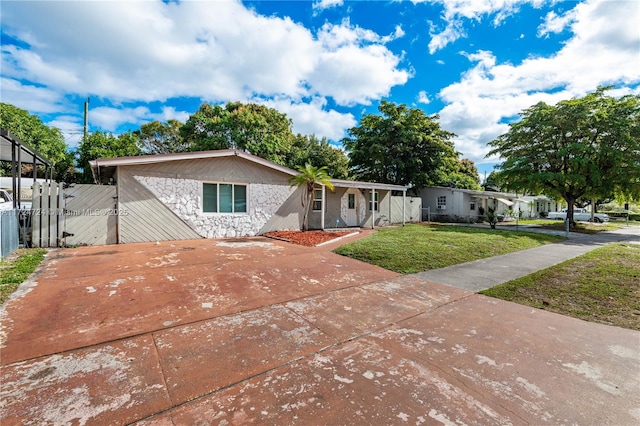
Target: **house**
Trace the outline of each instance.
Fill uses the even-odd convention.
[[[528,218],[535,218],[550,211],[555,211],[559,203],[544,196],[524,196],[511,193],[488,191],[481,191],[457,188],[432,186],[423,188],[420,193],[423,207],[423,220],[428,215],[434,220],[445,219],[449,221],[464,221],[475,220],[490,208],[498,215]]]
[[[521,206],[520,208],[523,213],[521,217],[526,218],[535,218],[546,217],[549,212],[559,211],[566,207],[566,202],[552,199],[541,195],[536,196],[519,196],[519,200],[521,201]]]
[[[303,188],[290,186],[288,180],[296,171],[242,151],[232,150],[208,151],[101,159],[90,162],[95,181],[115,187],[114,205],[116,241],[120,243],[167,240],[253,236],[279,230],[301,228],[304,212],[302,206]],[[339,180],[332,180],[334,190],[319,185],[314,192],[308,220],[310,229],[381,226],[393,223],[403,223],[411,217],[416,221],[420,220],[419,209],[412,215],[407,211],[416,200],[406,199],[406,186]]]

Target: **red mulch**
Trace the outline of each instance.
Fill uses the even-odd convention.
[[[283,231],[271,232],[264,234],[265,236],[285,240],[295,244],[306,246],[315,246],[324,242],[344,236],[352,233],[352,231],[338,231],[334,232],[320,231],[300,231],[294,230],[292,231]]]

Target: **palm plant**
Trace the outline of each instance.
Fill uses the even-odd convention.
[[[304,164],[306,165],[296,167],[298,174],[289,178],[290,185],[304,188],[301,201],[304,212],[302,228],[303,231],[307,230],[308,225],[307,222],[309,210],[316,185],[323,185],[333,190],[333,185],[325,167],[315,167],[309,163]]]

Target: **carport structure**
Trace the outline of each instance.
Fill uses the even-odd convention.
[[[48,174],[50,181],[53,176],[53,166],[50,161],[8,130],[0,129],[0,161],[5,162],[11,162],[12,189],[14,208],[20,208],[21,174],[23,164],[31,164],[34,170],[34,174],[33,178],[36,183],[36,176],[35,170],[37,166],[45,166],[45,176]]]

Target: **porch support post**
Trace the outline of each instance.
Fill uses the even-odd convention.
[[[403,195],[402,212],[402,225],[405,226],[406,208],[406,187],[403,191]]]
[[[18,166],[17,173],[17,184],[16,191],[18,191],[13,193],[14,199],[17,199],[17,208],[21,208],[21,186],[22,164],[22,159],[21,157],[22,147],[20,143],[17,143],[17,168]]]
[[[372,229],[376,228],[375,227],[375,196],[376,194],[375,189],[376,188],[372,189],[370,195],[371,199],[370,200],[370,204],[372,216]]]
[[[12,139],[12,161],[11,165],[12,179],[12,186],[13,208],[17,208],[17,204],[18,200],[16,196],[17,190],[17,177],[18,173],[17,160],[18,162],[17,156],[16,143]]]
[[[326,189],[325,185],[322,185],[322,200],[321,219],[321,229],[324,230],[325,228],[325,218],[326,198]]]

